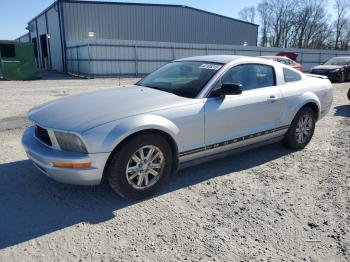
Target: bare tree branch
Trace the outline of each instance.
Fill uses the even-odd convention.
[[[260,25],[259,30],[260,46],[286,47],[307,48],[325,48],[348,49],[350,44],[350,0],[332,0],[336,14],[335,22],[331,23],[331,17],[327,9],[328,0],[262,0],[255,8],[251,7],[242,9],[239,14],[242,19],[253,23],[256,15]]]
[[[240,19],[241,19],[248,22],[253,23],[255,22],[255,7],[253,6],[245,8],[244,8],[240,11],[238,15],[239,15]]]
[[[336,12],[336,19],[335,23],[336,27],[335,36],[335,49],[338,49],[339,41],[341,41],[341,37],[343,32],[344,26],[345,28],[348,21],[347,16],[349,13],[350,4],[350,0],[335,0],[334,8]]]

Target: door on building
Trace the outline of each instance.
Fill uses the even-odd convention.
[[[37,40],[36,38],[32,38],[32,42],[34,46],[34,52],[36,67],[39,68],[38,52],[37,45]]]
[[[41,54],[42,54],[41,59],[42,63],[42,67],[46,69],[50,69],[49,68],[48,46],[47,41],[48,43],[47,34],[42,34],[41,36],[40,34],[40,38]]]

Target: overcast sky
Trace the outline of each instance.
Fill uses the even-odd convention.
[[[25,27],[27,26],[27,22],[37,15],[55,1],[53,0],[0,0],[0,8],[1,12],[0,19],[0,39],[5,40],[12,40],[26,33]],[[147,3],[176,4],[189,6],[235,18],[238,18],[238,12],[243,8],[255,5],[261,1],[259,0],[186,0],[132,0],[126,0],[128,1],[118,0],[114,1],[108,0],[103,1],[116,2],[124,2]]]

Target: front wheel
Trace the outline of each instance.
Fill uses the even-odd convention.
[[[305,107],[298,112],[292,122],[284,138],[284,143],[289,147],[299,150],[304,148],[310,141],[312,137],[314,132],[316,119],[315,114],[311,108]]]
[[[345,72],[341,72],[338,80],[338,83],[344,83],[345,81]]]
[[[112,155],[106,167],[106,174],[107,180],[111,188],[119,195],[127,199],[140,199],[145,198],[153,194],[160,189],[161,185],[165,182],[172,172],[173,156],[172,151],[167,141],[161,136],[154,134],[142,134],[133,138],[121,145]]]

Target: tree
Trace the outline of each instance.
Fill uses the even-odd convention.
[[[347,50],[350,49],[350,18],[348,18],[347,20],[346,18],[346,22],[341,33],[339,43],[339,49]]]
[[[290,34],[292,27],[292,23],[295,9],[292,7],[296,4],[294,0],[272,0],[264,2],[267,3],[268,17],[267,16],[269,29],[271,45],[275,47],[287,47]]]
[[[257,10],[259,14],[260,22],[260,28],[261,32],[260,33],[261,37],[260,44],[262,46],[267,46],[269,41],[268,37],[269,23],[269,6],[268,1],[265,0],[257,5]]]
[[[241,19],[248,22],[253,23],[254,23],[255,19],[255,7],[253,6],[249,7],[247,7],[242,9],[239,13],[240,14],[238,14]]]
[[[334,46],[337,48],[349,48],[350,40],[350,0],[335,0],[335,7],[337,11],[337,17],[334,26],[330,26],[331,17],[327,11],[327,4],[329,0],[262,0],[255,8],[251,7],[242,9],[239,16],[246,21],[251,21],[255,15],[255,10],[257,11],[259,24],[260,24],[259,30],[260,46],[286,47],[307,48],[330,48]]]
[[[344,27],[346,27],[348,21],[347,16],[349,13],[350,4],[350,0],[335,0],[334,8],[336,12],[336,16],[335,25],[336,29],[335,34],[335,49],[338,49],[339,42],[341,41],[341,37],[343,33]]]
[[[328,40],[330,36],[330,32],[328,24],[329,16],[327,15],[326,8],[327,0],[299,0],[297,5],[295,7],[294,18],[293,22],[292,37],[290,44],[290,46],[300,48],[318,48],[324,45]]]

